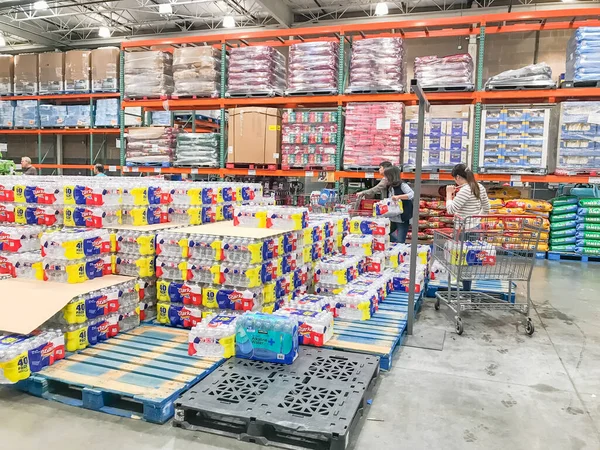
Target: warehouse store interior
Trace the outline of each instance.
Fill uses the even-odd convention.
[[[443,1],[309,0],[193,0],[39,1],[0,1],[0,437],[7,448],[100,449],[110,441],[142,449],[229,449],[276,448],[322,450],[403,449],[600,449],[598,269],[600,258],[600,10],[596,1],[474,0]]]

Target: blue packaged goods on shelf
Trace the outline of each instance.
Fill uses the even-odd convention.
[[[247,313],[239,318],[236,324],[236,356],[241,358],[275,363],[292,364],[298,355],[298,326],[296,321],[288,317],[282,317],[259,313]]]
[[[67,105],[67,113],[65,123],[65,127],[90,127],[91,124],[90,107],[89,105]]]
[[[99,99],[96,104],[95,121],[95,126],[100,127],[115,127],[120,124],[119,117],[119,103],[118,99]]]
[[[599,128],[595,123],[596,119],[600,114],[600,102],[566,102],[561,105],[561,119],[560,136],[558,148],[556,174],[563,174],[585,172],[594,172],[600,169],[600,148],[596,132]]]
[[[155,111],[151,112],[151,121],[152,125],[167,126],[171,126],[171,112],[167,111]]]
[[[15,106],[14,102],[10,101],[0,101],[0,127],[5,128],[12,128],[14,125],[14,116]]]
[[[565,78],[567,81],[580,82],[600,82],[600,27],[580,27],[574,32],[567,45]]]
[[[67,106],[61,105],[39,105],[40,124],[41,128],[51,127],[49,128],[60,127],[64,127],[66,122],[67,114]]]
[[[14,124],[15,128],[39,128],[39,113],[37,101],[33,100],[20,100],[16,102],[14,117]]]

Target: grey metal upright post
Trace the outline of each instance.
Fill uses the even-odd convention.
[[[418,120],[417,150],[415,158],[415,176],[413,205],[412,228],[410,266],[410,281],[408,307],[407,330],[408,335],[412,335],[415,316],[415,288],[418,245],[418,234],[419,212],[421,189],[422,161],[424,137],[425,114],[430,110],[430,105],[423,92],[416,80],[411,80],[411,86],[412,90],[417,96],[419,105]]]

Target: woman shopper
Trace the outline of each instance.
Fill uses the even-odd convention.
[[[473,216],[489,214],[490,210],[490,203],[484,186],[476,181],[473,172],[464,164],[457,164],[452,171],[452,176],[458,186],[450,185],[446,186],[446,209],[448,213],[462,218],[463,219]],[[472,283],[471,280],[463,280],[463,289],[470,292]]]
[[[405,243],[410,221],[412,217],[414,192],[409,185],[401,180],[401,170],[396,166],[391,166],[384,169],[384,176],[388,189],[388,197],[395,201],[402,201],[403,212],[400,216],[389,217],[391,223],[390,232],[390,240],[393,242]],[[395,235],[396,229],[398,233],[397,238]]]

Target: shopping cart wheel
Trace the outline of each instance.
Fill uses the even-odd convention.
[[[527,320],[525,326],[525,331],[527,335],[528,335],[532,336],[535,330],[534,326],[531,320],[531,318],[527,318]]]
[[[457,334],[460,335],[462,335],[464,330],[463,327],[462,321],[459,317],[456,321],[455,329]]]
[[[440,300],[438,299],[436,299],[436,303],[435,301],[434,307],[436,311],[440,309]]]

